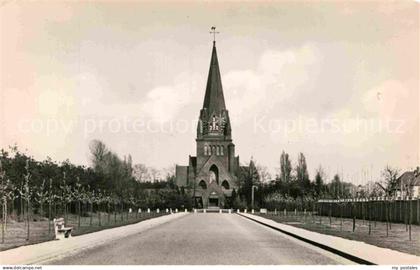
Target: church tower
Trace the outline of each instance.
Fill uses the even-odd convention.
[[[190,155],[189,166],[176,166],[176,182],[178,186],[183,186],[190,190],[198,208],[221,207],[229,207],[233,189],[237,191],[238,187],[239,157],[235,157],[235,147],[232,141],[232,133],[228,110],[226,109],[215,41],[213,41],[212,51],[209,71],[203,105],[200,111],[197,127],[196,148],[196,157]]]

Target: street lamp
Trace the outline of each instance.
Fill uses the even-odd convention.
[[[255,185],[253,185],[252,188],[252,195],[251,193],[252,197],[251,195],[252,201],[251,206],[252,204],[252,209],[254,209],[254,188],[257,189],[259,188]]]

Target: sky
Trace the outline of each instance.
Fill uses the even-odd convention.
[[[188,155],[195,155],[196,124],[203,101],[210,60],[213,37],[209,32],[212,25],[217,27],[216,43],[226,104],[232,125],[233,140],[241,163],[248,163],[251,158],[275,175],[282,150],[287,151],[295,165],[299,151],[305,155],[310,175],[321,165],[330,179],[337,172],[346,180],[357,184],[380,178],[380,171],[388,164],[403,171],[419,165],[419,109],[419,4],[411,1],[257,1],[210,2],[174,1],[167,2],[121,1],[1,1],[0,9],[0,149],[16,143],[22,151],[42,160],[48,156],[57,161],[69,159],[72,163],[89,165],[89,142],[94,139],[101,140],[121,157],[131,154],[134,163],[141,163],[158,168],[188,164]]]

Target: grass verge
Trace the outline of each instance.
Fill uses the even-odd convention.
[[[80,217],[80,226],[78,226],[78,216],[69,214],[67,217],[66,226],[73,227],[72,235],[76,236],[103,230],[140,222],[152,218],[167,215],[167,213],[160,213],[138,213],[140,214],[130,213],[127,217],[127,213],[115,215],[113,214],[109,215],[109,219],[107,213],[101,213],[100,222],[99,221],[99,215],[95,213],[90,217]],[[27,240],[27,222],[18,222],[14,219],[9,218],[6,228],[5,235],[5,239],[4,243],[0,243],[0,251],[1,251],[26,245],[30,245],[52,240],[54,239],[54,229],[51,221],[51,231],[49,231],[48,219],[40,219],[35,217],[36,221],[30,221],[30,233],[29,240]]]
[[[310,216],[310,215],[305,216],[299,212],[297,215],[291,214],[285,216],[282,212],[270,212],[266,214],[254,214],[281,223],[312,231],[325,234],[363,242],[380,247],[387,248],[410,254],[420,256],[420,226],[416,225],[411,225],[411,240],[409,240],[409,233],[406,229],[406,225],[392,223],[387,236],[386,229],[386,223],[380,222],[376,222],[371,221],[371,232],[369,235],[369,222],[365,220],[356,220],[356,228],[354,232],[352,230],[353,223],[351,219],[331,218],[331,224],[329,217]]]

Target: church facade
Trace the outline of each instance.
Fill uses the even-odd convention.
[[[239,172],[241,168],[239,164],[239,156],[235,156],[235,146],[232,141],[232,133],[228,110],[226,109],[219,66],[216,49],[215,41],[214,40],[212,51],[211,59],[203,105],[200,111],[197,127],[196,148],[196,156],[190,156],[188,166],[182,166],[176,165],[176,185],[185,188],[190,192],[195,201],[195,207],[201,208],[218,207],[223,208],[227,206],[233,190],[238,190],[238,182]]]

